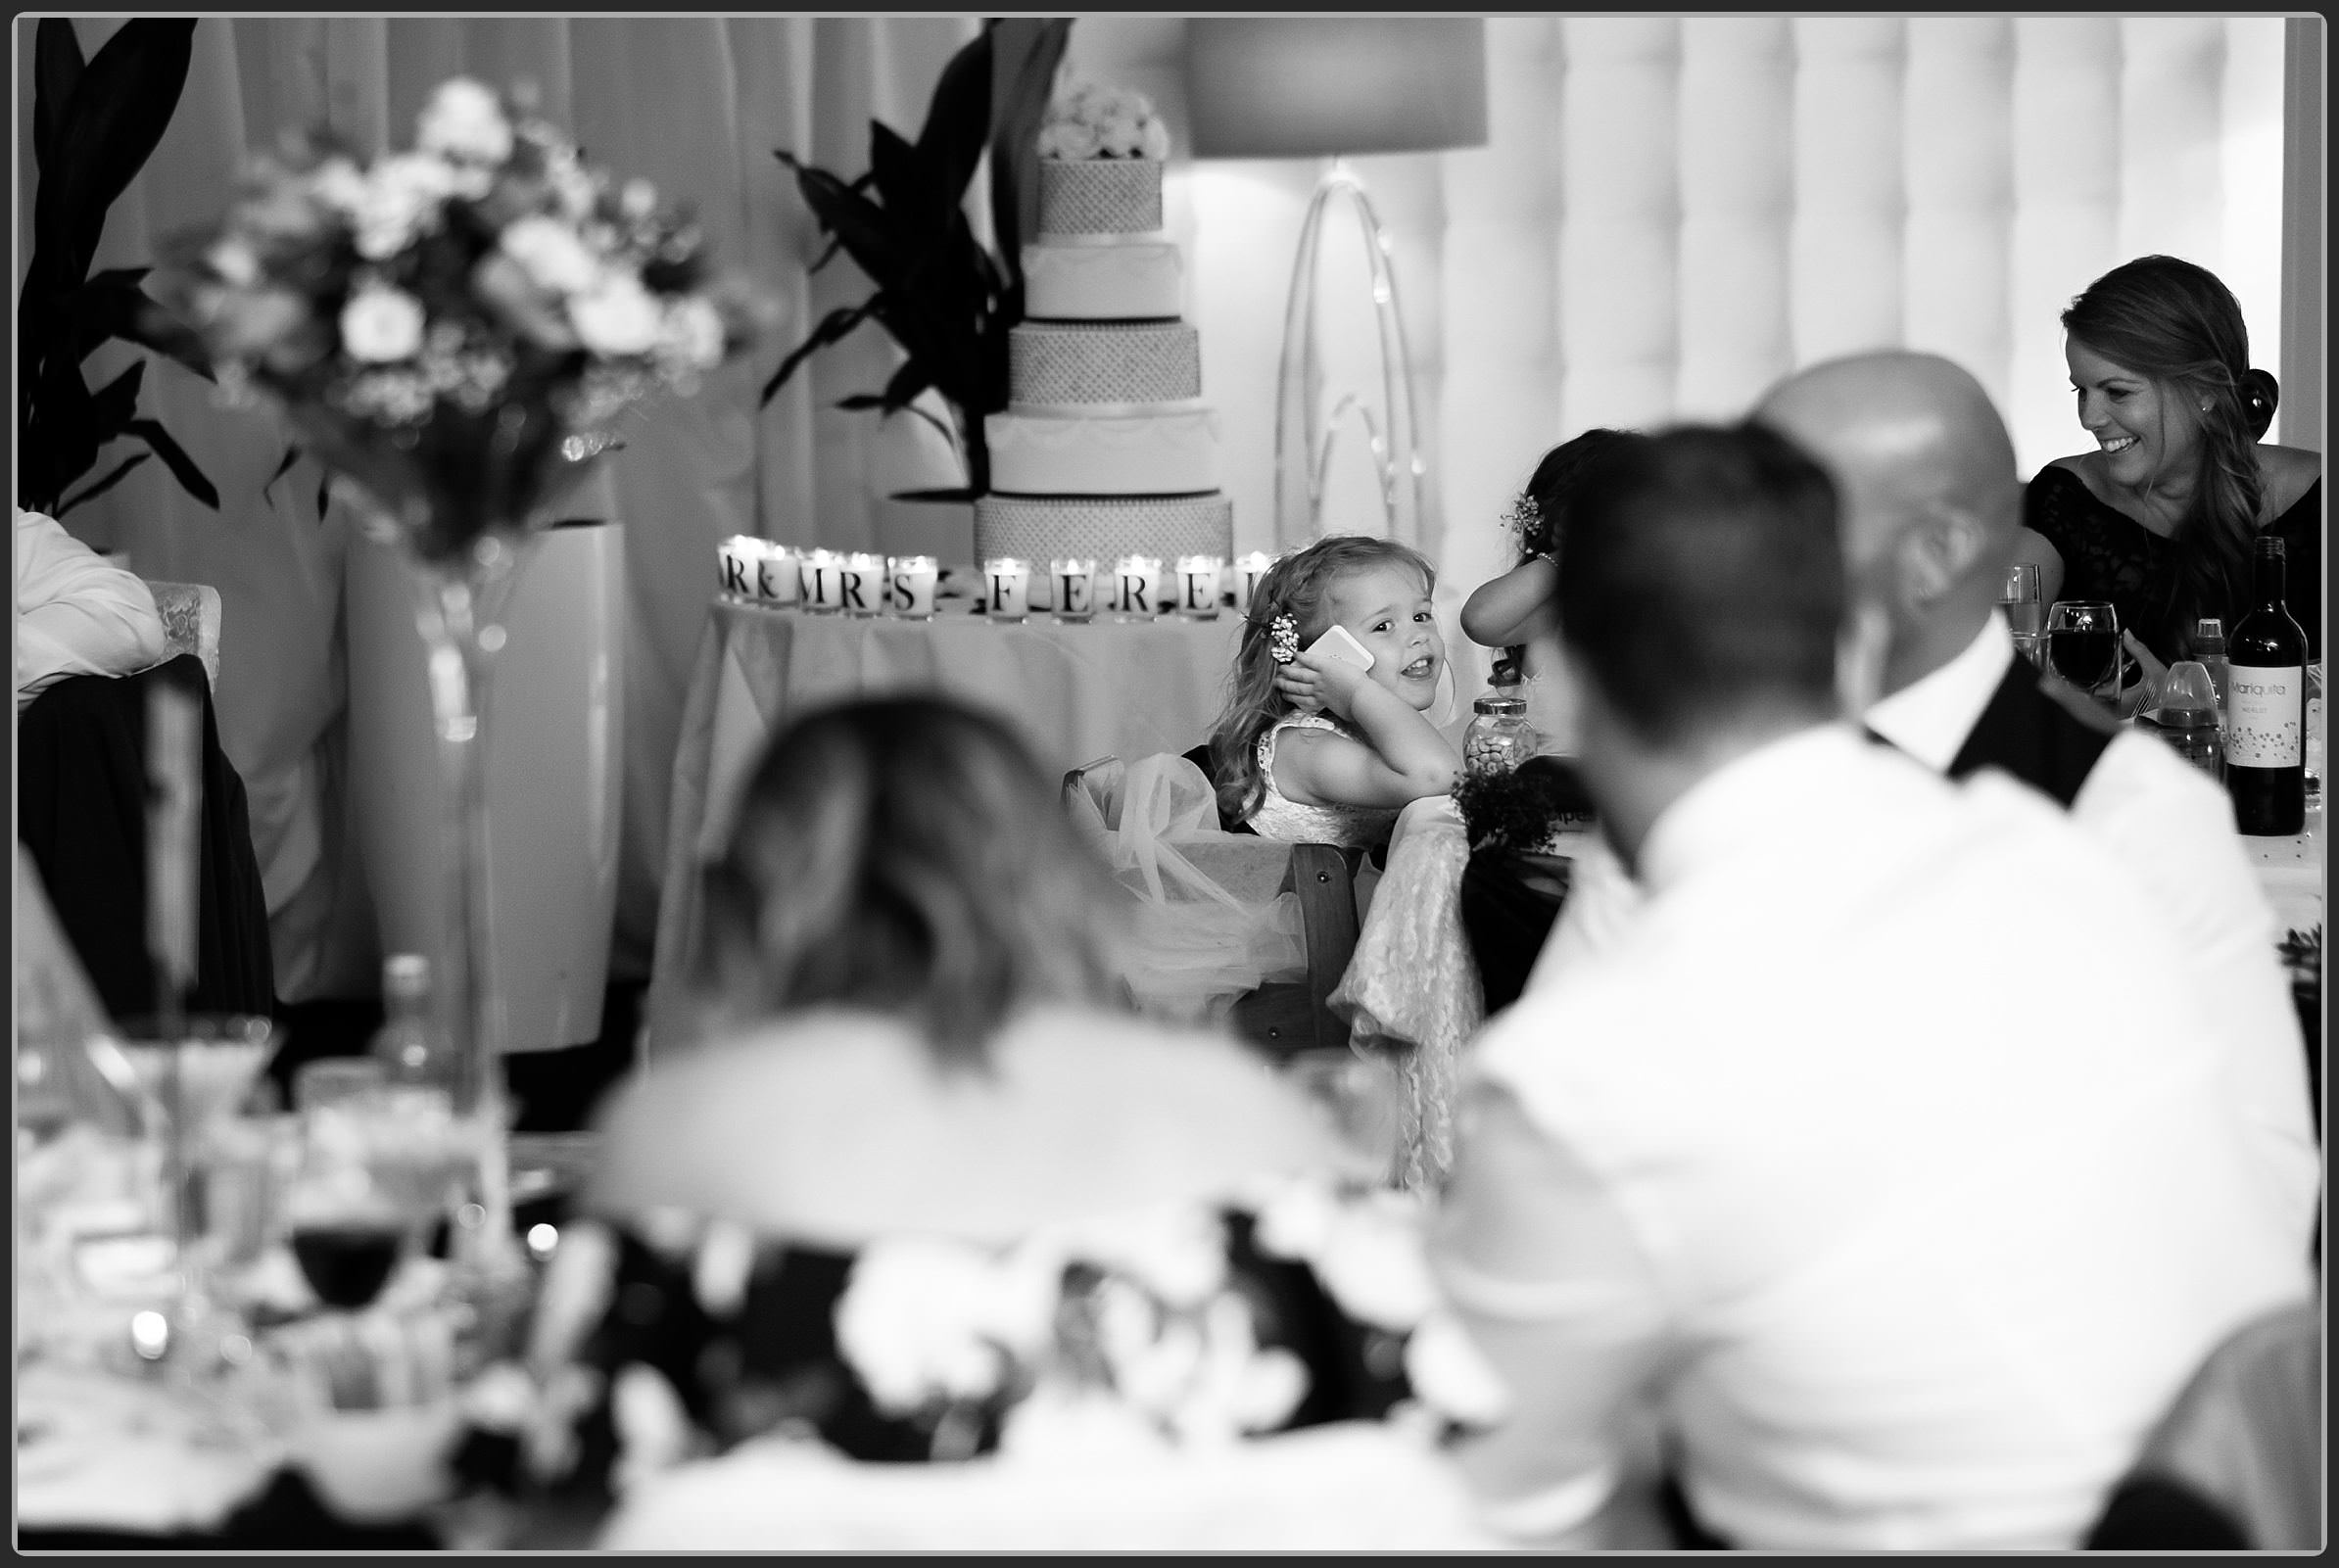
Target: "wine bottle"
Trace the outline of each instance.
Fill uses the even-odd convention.
[[[2283,540],[2261,536],[2255,546],[2253,606],[2234,627],[2225,643],[2228,669],[2226,777],[2238,830],[2247,835],[2284,836],[2299,833],[2304,828],[2304,757],[2306,639],[2284,603],[2286,556]]]

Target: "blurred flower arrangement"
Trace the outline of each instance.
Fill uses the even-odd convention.
[[[611,444],[610,425],[621,411],[653,393],[685,394],[772,324],[763,302],[739,283],[710,281],[702,231],[643,180],[622,181],[589,165],[553,126],[480,83],[459,77],[440,85],[419,117],[414,147],[366,164],[327,133],[289,135],[277,156],[254,161],[237,200],[217,224],[175,239],[157,277],[158,293],[200,338],[230,397],[259,389],[281,403],[315,456],[372,493],[426,561],[449,558],[490,531],[518,531],[549,493]]]
[[[1170,150],[1168,128],[1142,92],[1083,82],[1073,85],[1050,102],[1036,147],[1040,157],[1059,160],[1115,159],[1147,159],[1166,162]]]

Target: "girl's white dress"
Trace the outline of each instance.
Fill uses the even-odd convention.
[[[1387,841],[1399,814],[1396,809],[1331,805],[1309,805],[1287,799],[1276,787],[1273,767],[1276,742],[1281,734],[1292,729],[1318,729],[1358,738],[1355,732],[1324,713],[1296,713],[1280,719],[1257,743],[1256,754],[1265,788],[1264,798],[1247,819],[1253,830],[1263,836],[1289,842],[1323,843],[1343,848],[1375,846]]]

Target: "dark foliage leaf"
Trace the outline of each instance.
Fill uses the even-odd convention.
[[[906,238],[931,225],[951,194],[923,149],[914,147],[882,121],[871,122],[870,174],[889,226]]]
[[[45,170],[51,163],[51,152],[61,131],[64,110],[84,71],[84,60],[71,21],[51,16],[38,22],[35,37],[35,59],[34,152],[36,167]]]
[[[994,92],[989,169],[992,221],[1009,291],[1015,296],[1010,320],[1022,318],[1021,250],[1025,238],[1037,227],[1037,139],[1056,73],[1068,43],[1072,18],[1006,18],[996,25],[994,82],[1006,75],[1012,83],[1004,93]]]
[[[91,396],[91,417],[101,440],[110,439],[127,429],[136,412],[137,402],[147,362],[138,359],[112,381]]]
[[[153,153],[176,109],[189,69],[194,19],[135,18],[123,24],[89,62],[61,113],[51,166],[44,168],[36,200],[34,249],[53,254],[56,278],[75,282],[85,277],[109,210]]]
[[[803,343],[786,356],[763,390],[760,403],[766,404],[805,359],[820,349],[840,340],[871,315],[876,302],[874,298],[857,306],[839,308],[831,311],[816,327]]]
[[[140,452],[130,456],[106,475],[72,498],[61,502],[50,515],[59,519],[75,507],[103,494],[115,486],[130,471],[147,458],[148,453]]]
[[[156,419],[142,418],[129,421],[127,432],[143,441],[164,463],[186,493],[214,511],[218,509],[217,491],[175,440]]]
[[[303,455],[303,450],[297,445],[288,447],[269,478],[261,488],[259,494],[263,499],[272,506],[273,502],[269,493],[275,484],[295,467]]]
[[[934,173],[935,182],[953,204],[965,193],[987,143],[991,128],[993,35],[998,24],[991,22],[951,59],[938,79],[918,143],[918,155]]]

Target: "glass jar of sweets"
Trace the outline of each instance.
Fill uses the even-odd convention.
[[[1526,718],[1526,702],[1510,689],[1498,688],[1493,693],[1474,699],[1474,716],[1465,733],[1462,749],[1465,770],[1472,776],[1509,772],[1536,753],[1541,739]]]

